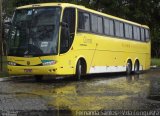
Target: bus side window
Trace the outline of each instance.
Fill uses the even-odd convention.
[[[104,18],[104,31],[105,35],[109,35],[114,36],[114,23],[112,19]]]
[[[115,21],[115,35],[118,37],[120,37],[120,22],[119,21]]]
[[[102,17],[98,17],[98,33],[102,34],[103,32],[103,21]]]
[[[60,45],[60,53],[64,53],[68,51],[71,46],[73,42],[75,31],[75,9],[73,8],[66,8],[64,11],[63,15],[62,24],[61,36]]]
[[[129,38],[129,28],[128,24],[125,24],[125,38]]]
[[[133,26],[133,30],[134,34],[133,33],[134,37],[134,40],[140,40],[140,28],[136,26]]]
[[[133,29],[132,31],[132,26],[126,23],[125,24],[124,28],[125,26],[125,37],[128,39],[132,39],[133,37],[132,33]]]
[[[115,33],[114,28],[114,22],[111,18],[111,20],[109,20],[110,33],[111,36],[114,36],[114,31]]]
[[[89,13],[79,11],[78,14],[78,30],[81,31],[85,31],[89,32],[90,30],[90,17]]]
[[[145,35],[144,30],[145,29],[141,28],[141,41],[143,41],[144,43],[145,39]]]
[[[92,32],[97,33],[98,31],[98,19],[97,15],[92,14],[91,17],[91,23],[92,27],[91,25],[92,29]]]
[[[107,35],[111,34],[110,33],[110,28],[109,25],[110,27],[109,23],[109,19],[105,18],[104,19],[104,33]]]
[[[124,26],[122,22],[116,21],[115,22],[115,33],[117,37],[124,37]]]
[[[148,43],[149,40],[149,30],[147,29],[145,29],[145,38]]]
[[[120,37],[124,37],[124,23],[120,22]]]

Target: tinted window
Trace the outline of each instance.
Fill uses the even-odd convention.
[[[75,9],[73,8],[66,8],[64,11],[63,15],[63,19],[61,20],[67,25],[62,25],[61,33],[60,48],[60,53],[64,53],[68,51],[71,46],[73,42],[75,30]]]
[[[124,24],[122,23],[120,23],[120,37],[124,37]]]
[[[67,23],[69,27],[70,31],[70,33],[74,33],[75,31],[75,9],[71,8],[67,8],[64,10],[63,21],[63,22]]]
[[[132,26],[128,24],[125,24],[125,37],[131,39],[132,39]]]
[[[78,28],[79,30],[90,31],[90,18],[88,13],[80,12],[78,14]]]
[[[115,32],[116,36],[120,37],[124,37],[124,30],[123,23],[118,21],[115,21]]]
[[[114,22],[115,21],[111,20],[110,19],[109,24],[110,35],[114,35]]]
[[[141,41],[145,41],[145,33],[143,28],[141,28]]]
[[[102,18],[103,17],[98,17],[98,33],[102,34],[103,32],[103,22],[101,21],[103,21]]]
[[[109,19],[106,19],[105,17],[104,22],[104,32],[106,35],[110,35],[110,23]]]
[[[113,20],[112,20],[105,18],[104,19],[104,33],[107,35],[112,35],[113,37],[114,33],[114,24]]]
[[[98,17],[97,16],[92,14],[91,17],[91,22],[92,28],[92,32],[96,32],[97,34],[98,28],[97,26],[98,22]]]
[[[145,29],[145,35],[146,41],[149,41],[149,30],[147,29]]]
[[[43,8],[39,8],[21,9],[17,9],[14,16],[12,26],[11,24],[10,30],[8,34],[9,44],[7,48],[8,48],[8,55],[14,56],[18,56],[22,57],[28,55],[36,56],[49,55],[58,54],[58,43],[59,29],[61,12],[61,8],[59,7],[45,7]]]
[[[120,37],[120,22],[116,21],[115,22],[115,35],[119,37]]]
[[[136,26],[134,26],[133,29],[134,35],[133,33],[134,36],[135,41],[136,40],[140,40],[140,28]]]

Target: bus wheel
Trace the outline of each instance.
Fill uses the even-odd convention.
[[[128,60],[127,62],[126,71],[127,75],[130,75],[132,71],[132,64],[131,60]]]
[[[43,78],[43,76],[41,75],[35,75],[35,81],[37,82],[41,82]]]
[[[135,74],[139,74],[139,70],[140,66],[139,68],[140,65],[138,60],[137,59],[134,65],[134,72]]]
[[[86,65],[85,61],[80,59],[81,60],[78,60],[76,68],[76,79],[79,80],[81,79],[82,75],[85,75],[86,73]]]

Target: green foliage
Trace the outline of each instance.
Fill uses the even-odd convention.
[[[154,59],[151,59],[151,64],[152,66],[156,66],[160,67],[160,59],[156,58],[152,58]]]

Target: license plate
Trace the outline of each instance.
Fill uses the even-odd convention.
[[[24,69],[24,72],[29,73],[33,72],[32,71],[32,69]]]

